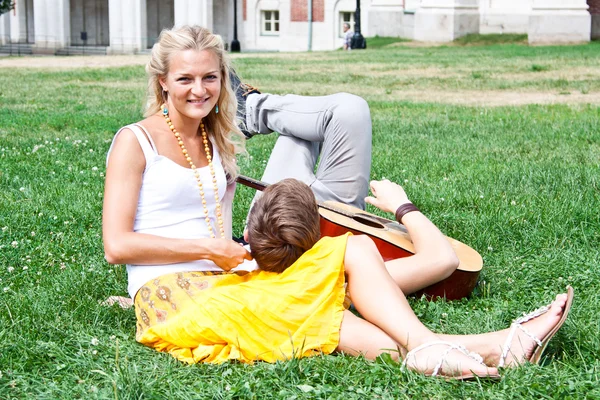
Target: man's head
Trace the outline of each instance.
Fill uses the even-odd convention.
[[[259,199],[255,202],[249,214],[247,226],[247,240],[250,245],[252,255],[262,270],[274,272],[282,272],[291,265],[305,252],[311,248],[320,239],[320,223],[318,207],[313,193],[307,185],[295,179],[285,179],[266,188]]]
[[[343,26],[343,31],[346,32],[350,29],[350,24],[348,23],[344,23]]]

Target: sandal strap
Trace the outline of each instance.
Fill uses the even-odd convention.
[[[522,325],[524,323],[548,312],[549,308],[548,306],[544,306],[535,310],[528,314],[523,313],[523,316],[517,318],[512,322],[509,333],[503,346],[502,354],[498,363],[498,367],[504,367],[505,361],[508,354],[510,350],[512,341],[518,328],[523,332],[529,337],[536,342],[537,346],[542,346],[542,341],[535,335]]]
[[[468,351],[465,347],[459,344],[454,343],[446,341],[439,340],[425,343],[416,347],[408,352],[402,364],[402,367],[405,368],[409,358],[414,357],[415,353],[426,348],[438,345],[444,345],[449,347],[440,355],[440,361],[436,365],[433,370],[431,376],[435,377],[440,371],[448,355],[451,351],[456,350],[461,352],[479,363],[483,365],[483,358],[477,353]]]
[[[242,96],[244,96],[244,97],[254,92],[259,92],[258,88],[246,83],[241,83],[240,86],[244,92],[243,92]]]

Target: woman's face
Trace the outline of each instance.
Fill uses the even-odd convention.
[[[207,116],[214,108],[219,98],[221,87],[220,63],[217,57],[212,51],[206,50],[199,51],[195,50],[186,50],[175,53],[172,57],[167,76],[159,82],[168,93],[168,106],[170,113],[174,109],[182,116],[198,120]]]

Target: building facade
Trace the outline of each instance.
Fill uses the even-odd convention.
[[[152,47],[162,29],[185,24],[200,24],[223,36],[225,43],[233,41],[234,5],[237,9],[238,38],[243,51],[286,51],[331,50],[341,47],[343,22],[355,25],[356,0],[16,0],[15,10],[0,16],[0,45],[20,43],[29,45],[35,53],[54,53],[61,49],[76,46],[105,48],[108,54],[133,53],[145,51]],[[530,43],[572,43],[585,42],[598,37],[600,25],[600,0],[361,0],[361,29],[363,36],[392,36],[424,41],[447,42],[469,33],[527,33]]]
[[[592,19],[591,26],[591,38],[596,40],[600,39],[600,0],[588,0],[589,10]]]

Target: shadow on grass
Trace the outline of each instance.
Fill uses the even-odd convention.
[[[453,45],[466,46],[481,46],[499,44],[521,44],[528,45],[528,34],[468,34],[453,41]]]
[[[367,45],[367,49],[379,49],[395,43],[408,42],[411,40],[397,37],[384,37],[376,36],[367,38],[366,39]]]

